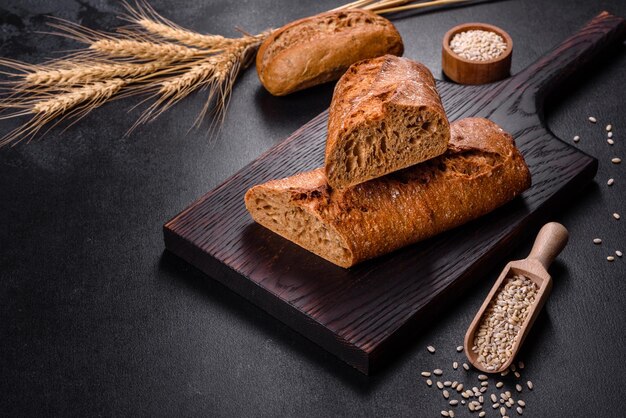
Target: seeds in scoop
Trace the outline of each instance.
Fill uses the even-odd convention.
[[[452,51],[461,57],[471,61],[487,61],[495,58],[499,56],[507,49],[507,45],[503,38],[495,32],[480,30],[468,30],[454,35],[450,42],[450,47]]]
[[[421,372],[421,375],[424,377],[430,377],[431,375],[431,373],[427,371],[423,371],[425,372]]]
[[[457,352],[462,352],[463,350],[463,346],[457,346],[456,349]]]
[[[523,409],[522,408],[518,406],[516,409],[517,413],[520,415],[524,414],[523,413]]]
[[[437,386],[440,390],[444,388],[443,384],[439,381],[436,384]]]
[[[440,369],[435,369],[433,372],[434,375],[441,376],[443,373],[444,372]]]
[[[615,253],[618,257],[622,257],[623,253],[621,251],[617,250],[616,249]]]
[[[593,243],[598,245],[602,243],[602,240],[599,238],[595,238],[594,240],[593,238]]]
[[[523,400],[518,400],[517,402],[519,406],[524,407],[525,407],[526,404],[525,403]]]
[[[533,388],[533,383],[531,381],[527,381],[527,385],[530,390],[534,389]]]
[[[596,123],[597,121],[597,119],[595,117],[591,116],[587,118],[589,119],[588,120],[592,123]]]
[[[614,140],[610,138],[609,139],[608,137],[607,142],[609,145],[614,145]]]
[[[471,370],[470,369],[469,365],[467,363],[463,363],[463,368],[467,371]]]
[[[617,213],[613,213],[613,217],[617,220],[621,219],[620,218],[620,215]]]
[[[427,350],[432,354],[433,352],[434,354],[436,350],[432,345],[428,345],[430,346],[427,346]]]
[[[522,386],[520,384],[516,384],[516,386],[515,386],[517,391],[520,392],[522,391]]]
[[[453,362],[453,369],[456,370],[458,369],[458,362],[454,361],[456,362]]]
[[[503,382],[500,381],[496,383],[496,388],[502,388],[503,386]]]
[[[580,141],[580,136],[576,135],[578,136],[574,136],[573,139],[574,142],[577,143]]]
[[[612,256],[607,256],[607,261],[611,262],[614,261],[615,258]]]
[[[605,128],[607,132],[610,132],[612,129],[612,125],[610,124],[605,127],[607,128]]]
[[[615,164],[619,164],[621,163],[621,159],[617,157],[615,157],[611,159],[611,162]]]
[[[429,387],[432,386],[432,381],[431,379],[427,379],[426,382]]]
[[[482,317],[473,341],[478,360],[486,367],[496,369],[507,363],[513,355],[512,347],[517,340],[521,326],[529,314],[536,297],[538,287],[532,280],[520,275],[514,275],[505,278],[495,297],[491,302]],[[513,372],[517,371],[513,363],[509,369]]]
[[[615,179],[611,178],[607,181],[607,185],[610,186],[614,184],[614,180]]]
[[[459,402],[458,400],[450,400],[449,403],[450,406],[457,406]]]

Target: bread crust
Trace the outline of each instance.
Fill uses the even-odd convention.
[[[428,68],[422,64],[408,59],[389,55],[361,61],[351,66],[336,85],[329,111],[328,134],[325,156],[325,167],[329,184],[336,188],[346,188],[407,167],[440,155],[446,151],[450,135],[450,127],[437,89],[435,80]]]
[[[347,267],[433,236],[479,217],[508,202],[528,188],[531,183],[530,173],[524,159],[515,146],[512,137],[491,121],[479,118],[468,118],[451,124],[451,139],[446,154],[423,163],[345,190],[337,190],[328,185],[322,168],[255,186],[245,194],[246,207],[256,221],[276,232],[276,224],[301,213],[306,213],[306,220],[324,233],[321,241],[303,239],[311,225],[305,225],[299,234],[290,234],[288,227],[279,233],[299,245],[340,266]],[[277,223],[267,218],[263,203],[270,196],[280,196],[282,204],[289,208],[285,216],[279,214]]]
[[[363,10],[343,10],[324,13],[295,21],[276,30],[261,44],[256,59],[256,67],[260,81],[271,94],[281,96],[313,86],[338,79],[347,69],[352,64],[363,59],[389,54],[402,55],[404,49],[401,36],[390,21],[371,12]]]

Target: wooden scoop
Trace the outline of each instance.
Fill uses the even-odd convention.
[[[566,228],[559,223],[551,222],[543,226],[537,236],[530,254],[526,259],[509,262],[504,269],[495,283],[469,327],[466,333],[464,341],[464,347],[467,358],[474,367],[486,373],[495,373],[502,372],[510,366],[546,300],[552,287],[552,280],[547,270],[550,265],[556,257],[563,249],[567,243],[569,234]],[[477,331],[484,313],[488,308],[491,301],[495,299],[504,279],[514,275],[521,275],[533,281],[538,288],[533,304],[529,307],[530,311],[523,322],[512,347],[512,354],[506,363],[497,369],[488,370],[485,365],[478,361],[478,355],[472,351],[474,336]]]

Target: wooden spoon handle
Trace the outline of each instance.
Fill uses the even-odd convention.
[[[556,257],[564,248],[568,242],[569,234],[566,228],[559,223],[551,222],[544,225],[539,232],[536,238],[533,246],[528,258],[538,260],[543,266],[547,270]]]

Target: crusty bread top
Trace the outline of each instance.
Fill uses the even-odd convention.
[[[380,57],[364,60],[352,65],[336,84],[330,109],[329,130],[332,134],[332,140],[336,140],[347,134],[352,129],[369,120],[379,119],[384,116],[384,105],[392,101],[397,104],[410,106],[415,105],[428,106],[445,115],[434,77],[425,65],[408,59],[391,55],[386,55]],[[326,150],[332,149],[332,144],[328,144]]]

